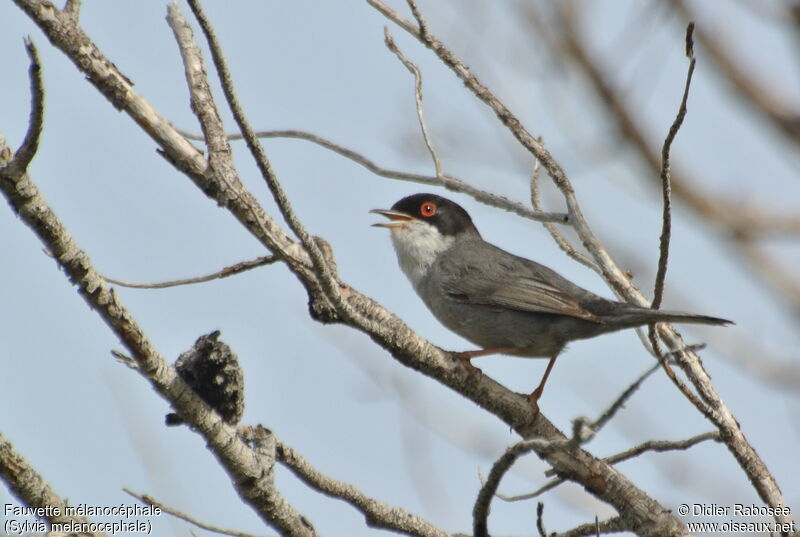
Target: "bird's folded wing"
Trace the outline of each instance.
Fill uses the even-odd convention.
[[[582,307],[575,298],[565,291],[539,277],[535,274],[527,274],[519,275],[519,271],[504,267],[493,266],[491,273],[479,265],[460,266],[457,270],[446,271],[451,276],[443,278],[441,282],[443,291],[456,300],[492,309],[508,309],[536,313],[546,313],[570,316],[597,322],[602,322],[599,318]]]

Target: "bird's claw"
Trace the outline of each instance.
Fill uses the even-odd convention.
[[[538,415],[540,411],[538,403],[539,398],[541,397],[542,391],[539,387],[530,394],[526,396],[526,400],[527,399],[531,407],[534,416]]]
[[[468,370],[481,376],[483,375],[482,370],[473,364],[472,365],[471,359],[474,357],[472,352],[464,351],[466,352],[454,352],[450,354],[459,361],[466,366]]]

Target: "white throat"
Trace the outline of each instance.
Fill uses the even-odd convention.
[[[422,281],[439,254],[450,248],[455,240],[454,237],[441,234],[435,227],[425,222],[414,220],[402,226],[391,230],[391,236],[400,267],[419,294],[419,287]]]

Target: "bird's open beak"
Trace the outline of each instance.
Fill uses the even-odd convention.
[[[391,221],[372,224],[373,227],[382,227],[392,229],[401,227],[415,218],[405,213],[393,210],[374,209],[369,211],[371,213],[379,214],[386,217]]]

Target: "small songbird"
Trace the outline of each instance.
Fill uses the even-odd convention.
[[[511,254],[483,240],[469,215],[461,206],[441,196],[423,193],[406,197],[395,203],[390,210],[377,209],[370,212],[386,216],[390,221],[373,225],[389,229],[400,267],[426,306],[443,325],[482,349],[453,354],[469,365],[472,358],[497,353],[526,357],[545,357],[550,359],[539,385],[528,397],[534,412],[538,412],[538,401],[557,357],[569,341],[591,338],[609,332],[660,322],[675,322],[723,325],[732,323],[725,319],[682,312],[655,310],[603,298],[572,283],[549,268],[528,259]]]

